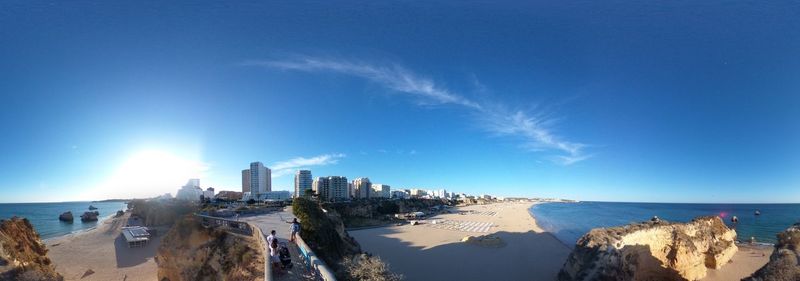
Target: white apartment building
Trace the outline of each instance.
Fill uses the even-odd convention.
[[[372,184],[371,187],[372,191],[371,198],[390,198],[391,196],[390,186],[389,185],[381,184]]]
[[[187,184],[180,188],[176,194],[176,199],[180,200],[189,201],[193,201],[198,202],[203,194],[203,190],[200,188],[199,179],[190,179]]]
[[[307,190],[311,190],[313,181],[311,171],[307,170],[298,170],[295,175],[294,182],[294,197],[298,197],[305,196]]]
[[[312,190],[314,190],[321,200],[333,202],[348,200],[348,185],[347,178],[342,176],[330,176],[328,177],[317,177],[312,183]]]
[[[265,193],[271,191],[271,170],[263,165],[261,162],[252,162],[250,165],[250,190],[251,194],[256,194]]]
[[[393,190],[395,191],[391,191],[391,198],[402,199],[406,199],[410,198],[410,194],[407,192],[403,190]]]
[[[354,195],[353,197],[359,199],[366,199],[371,197],[370,190],[371,192],[371,183],[368,177],[361,178],[357,178],[352,182]]]

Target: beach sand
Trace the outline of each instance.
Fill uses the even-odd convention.
[[[390,265],[392,271],[403,274],[406,280],[554,280],[572,249],[537,226],[535,220],[528,211],[532,203],[498,203],[489,205],[476,205],[458,208],[459,211],[469,211],[466,215],[454,214],[439,215],[427,220],[429,224],[396,226],[348,231],[360,244],[363,250],[379,256]],[[704,281],[738,280],[751,274],[766,263],[772,250],[771,246],[740,245],[739,250],[728,264],[719,270],[710,270]],[[480,246],[461,242],[462,237],[494,234],[502,239],[506,245],[498,248]],[[441,220],[460,221],[463,228],[459,230],[451,223]],[[433,220],[439,221],[435,226],[429,223]],[[487,232],[471,232],[462,230],[474,230]],[[488,222],[493,225],[487,228]]]
[[[365,251],[379,256],[390,265],[392,271],[403,274],[406,280],[554,280],[564,262],[571,250],[550,234],[543,231],[536,224],[534,218],[527,212],[532,203],[498,203],[487,205],[476,205],[457,208],[461,211],[475,211],[468,214],[443,214],[427,221],[437,220],[441,223],[436,225],[396,226],[350,231]],[[492,233],[505,241],[505,246],[497,248],[476,245],[460,242],[466,236],[478,236]],[[440,220],[459,221],[464,228],[460,230],[452,230],[453,225]],[[471,232],[462,230],[475,230],[488,232]]]
[[[739,280],[749,276],[768,262],[771,254],[773,250],[773,246],[740,244],[738,247],[739,249],[729,263],[718,270],[709,270],[707,276],[700,280],[705,281],[716,281]]]
[[[45,242],[49,250],[48,255],[56,266],[56,270],[68,280],[123,280],[127,281],[146,280],[157,280],[157,266],[154,259],[161,238],[166,233],[166,229],[159,229],[159,236],[155,237],[146,247],[138,248],[128,248],[120,233],[121,227],[125,225],[130,213],[126,214],[119,218],[108,219],[99,224],[97,228],[84,232],[46,240]]]

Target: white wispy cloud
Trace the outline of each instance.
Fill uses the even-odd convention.
[[[336,164],[342,158],[346,157],[346,155],[341,153],[335,153],[333,154],[324,154],[308,158],[304,157],[298,157],[276,163],[271,166],[272,172],[272,177],[278,177],[293,173],[295,170],[302,169],[306,169],[313,166],[322,166]]]
[[[286,60],[256,61],[247,62],[243,65],[258,66],[264,66],[273,68],[311,72],[320,71],[336,72],[363,78],[382,85],[397,92],[413,95],[424,99],[428,102],[434,102],[444,104],[455,104],[477,109],[482,108],[479,104],[452,93],[446,89],[438,86],[432,80],[421,77],[406,69],[396,64],[380,66],[357,62],[337,60],[330,60],[307,57],[301,57],[296,59]]]
[[[533,151],[548,151],[558,153],[549,157],[552,162],[563,165],[570,165],[587,159],[593,156],[584,153],[585,144],[569,141],[555,134],[551,127],[554,119],[541,112],[520,110],[509,110],[507,105],[495,102],[479,102],[463,96],[435,83],[432,79],[426,78],[396,64],[388,64],[382,65],[346,60],[311,57],[296,57],[288,59],[274,60],[250,61],[242,64],[249,66],[259,66],[277,69],[310,72],[332,72],[362,78],[396,92],[410,95],[421,99],[427,103],[449,104],[463,107],[473,112],[480,127],[493,134],[521,138],[522,146]],[[478,80],[473,77],[473,82]]]

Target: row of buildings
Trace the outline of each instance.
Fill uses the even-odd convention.
[[[368,177],[360,177],[350,181],[345,176],[329,176],[313,178],[310,170],[297,170],[294,177],[294,191],[272,191],[271,169],[265,166],[260,162],[251,162],[248,169],[241,170],[241,193],[230,191],[221,191],[219,195],[214,193],[214,188],[210,187],[204,191],[200,186],[199,179],[191,179],[178,191],[176,198],[180,200],[199,200],[203,198],[210,199],[218,198],[228,200],[238,200],[247,201],[251,199],[258,201],[273,200],[283,200],[315,194],[320,200],[332,202],[339,202],[357,199],[386,198],[406,199],[413,198],[426,198],[431,199],[438,198],[453,199],[467,196],[463,194],[458,195],[443,189],[427,189],[417,188],[392,190],[390,186],[385,184],[373,184]]]
[[[392,190],[390,186],[385,184],[373,184],[368,177],[360,177],[350,181],[344,176],[330,176],[313,178],[310,170],[299,170],[295,173],[294,184],[294,192],[293,197],[307,196],[310,192],[317,195],[321,200],[335,202],[353,200],[351,199],[391,198],[403,199],[414,198],[429,198],[427,199],[440,198],[453,199],[459,196],[454,193],[448,192],[444,189],[430,190],[418,188],[408,189]]]

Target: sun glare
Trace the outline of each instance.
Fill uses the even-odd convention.
[[[203,174],[207,169],[206,165],[197,160],[191,160],[166,151],[156,150],[144,150],[133,154],[120,164],[108,181],[100,187],[99,192],[111,197],[149,197],[166,193],[173,193],[190,178],[202,178]]]

